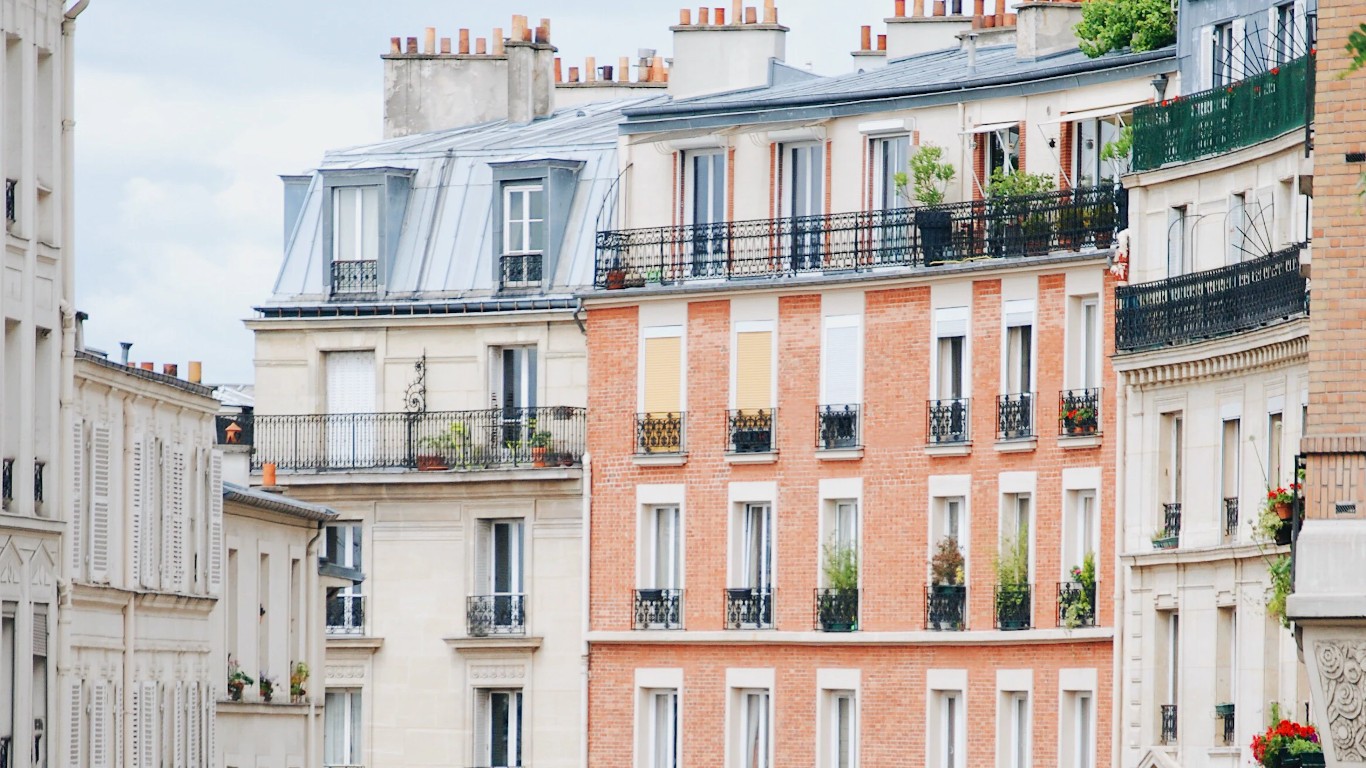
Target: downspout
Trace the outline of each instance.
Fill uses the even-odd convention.
[[[318,606],[315,602],[320,584],[317,569],[316,544],[325,532],[326,521],[319,521],[317,531],[305,548],[305,562],[313,565],[304,569],[309,585],[306,592],[309,596],[310,613],[315,612]],[[317,755],[318,749],[316,738],[316,731],[318,727],[317,694],[316,688],[307,697],[308,707],[305,760],[304,765],[311,766],[322,765],[321,756]],[[325,645],[319,649],[320,639],[315,633],[309,640],[310,655],[311,659],[309,684],[312,688],[312,674],[320,674],[319,680],[325,682]],[[310,615],[308,626],[317,627],[319,623]],[[325,598],[323,604],[323,613],[326,609]]]
[[[588,768],[589,682],[589,655],[590,645],[588,641],[590,593],[591,519],[591,456],[586,451],[582,458],[582,511],[581,550],[582,571],[581,580],[581,659],[581,711],[579,732],[582,736],[580,764],[580,768]]]
[[[1111,704],[1112,708],[1112,765],[1122,765],[1124,733],[1122,710],[1124,697],[1124,678],[1123,673],[1126,633],[1125,621],[1126,613],[1125,599],[1129,592],[1132,569],[1123,558],[1125,547],[1125,530],[1129,511],[1125,502],[1125,477],[1123,456],[1125,451],[1127,389],[1124,383],[1124,374],[1120,373],[1116,375],[1115,436],[1116,442],[1115,461],[1115,503],[1118,510],[1114,545],[1116,570],[1123,569],[1123,574],[1116,573],[1113,611],[1115,632],[1113,643]]]

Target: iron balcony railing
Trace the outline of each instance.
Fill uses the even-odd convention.
[[[481,410],[407,413],[402,412],[298,415],[256,415],[250,418],[254,450],[252,460],[254,469],[271,462],[280,470],[467,469],[552,465],[571,466],[579,462],[584,451],[586,420],[584,408],[560,406],[536,408],[500,408]]]
[[[970,400],[965,398],[929,400],[927,412],[927,432],[928,442],[932,445],[966,443],[970,437]]]
[[[682,603],[683,589],[641,588],[634,592],[634,628],[638,630],[663,629],[673,630],[682,629]]]
[[[1092,436],[1100,433],[1100,389],[1095,388],[1064,390],[1059,394],[1059,434],[1069,436]]]
[[[997,584],[995,588],[995,627],[1002,630],[1020,630],[1029,629],[1032,625],[1032,586],[1027,584]]]
[[[858,629],[859,602],[859,590],[853,589],[820,588],[815,590],[815,626],[825,632],[850,632]]]
[[[1075,251],[1086,247],[1109,248],[1119,222],[1119,189],[1110,183],[1094,187],[912,208],[606,231],[597,232],[595,286],[610,290],[650,284],[723,279],[768,278],[816,272],[866,270],[883,267],[920,267],[982,259],[1038,257],[1054,251]]]
[[[0,508],[7,510],[13,500],[13,471],[14,459],[10,458],[5,458],[0,463]]]
[[[1312,53],[1236,83],[1166,100],[1162,103],[1136,107],[1133,112],[1132,167],[1134,171],[1145,171],[1171,163],[1180,163],[1223,154],[1267,140],[1305,125],[1314,101],[1308,91],[1314,81],[1314,58]]]
[[[471,637],[485,637],[493,635],[521,635],[525,633],[525,595],[520,593],[498,594],[467,597],[467,631]]]
[[[374,294],[378,287],[377,260],[336,260],[331,263],[331,291],[333,295]]]
[[[500,287],[505,288],[518,288],[541,287],[543,279],[543,255],[538,253],[529,253],[525,254],[505,254],[500,257]]]
[[[773,590],[769,588],[756,588],[745,587],[725,589],[725,628],[730,629],[770,629],[774,628],[773,613]]]
[[[1236,538],[1238,530],[1239,520],[1239,499],[1235,497],[1223,498],[1224,526],[1224,537],[1231,539]]]
[[[732,410],[728,412],[729,453],[768,453],[776,449],[776,409],[753,409],[751,410]]]
[[[1116,347],[1124,353],[1221,337],[1309,314],[1308,282],[1300,273],[1299,252],[1305,245],[1297,244],[1256,259],[1201,272],[1116,288]]]
[[[1216,717],[1221,718],[1222,732],[1222,743],[1225,745],[1233,745],[1236,738],[1236,705],[1230,703],[1216,706]]]
[[[1168,547],[1176,546],[1179,542],[1181,526],[1182,506],[1180,502],[1163,503],[1163,527],[1161,531]]]
[[[365,597],[360,595],[337,593],[328,596],[326,606],[326,633],[334,635],[364,635]]]
[[[997,438],[1001,440],[1009,440],[1030,438],[1035,437],[1033,413],[1033,393],[1019,393],[999,395],[997,399]]]
[[[245,445],[250,446],[254,444],[254,419],[251,411],[235,414],[220,414],[215,417],[216,424],[217,444],[222,445]]]
[[[1177,705],[1173,704],[1160,705],[1160,739],[1163,744],[1175,744],[1178,735],[1177,726]]]
[[[46,462],[39,460],[35,460],[33,468],[33,498],[35,505],[41,505],[44,500],[44,486],[45,470]]]
[[[1096,625],[1096,585],[1088,586],[1081,582],[1068,581],[1057,584],[1057,627],[1090,627]]]
[[[927,587],[926,606],[926,629],[941,631],[961,631],[966,629],[966,585],[935,584]]]
[[[854,449],[861,446],[861,421],[860,416],[861,406],[857,404],[840,404],[838,405],[821,405],[817,407],[817,448],[823,450]]]
[[[685,414],[681,412],[638,413],[635,422],[636,444],[636,453],[640,455],[663,454],[683,454],[686,450]]]
[[[13,179],[5,179],[5,219],[7,226],[17,222],[16,192],[17,186],[17,180]]]

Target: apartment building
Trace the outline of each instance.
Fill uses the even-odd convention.
[[[729,25],[711,9],[680,14],[669,77],[670,103],[628,109],[621,128],[624,195],[614,220],[598,234],[594,292],[587,294],[591,478],[588,763],[595,766],[925,765],[938,767],[1051,765],[1079,768],[1111,763],[1117,686],[1112,656],[1119,585],[1115,564],[1116,444],[1111,260],[1125,200],[1099,155],[1106,125],[1155,97],[1150,80],[1176,71],[1175,50],[1085,58],[1070,35],[1078,5],[1026,4],[1002,31],[919,22],[921,51],[867,72],[817,79],[783,66],[785,29],[772,6]],[[904,192],[897,178],[933,145],[939,190]]]
[[[1123,182],[1129,193],[1129,254],[1119,270],[1128,280],[1116,290],[1116,369],[1120,375],[1119,512],[1123,527],[1120,545],[1126,588],[1117,653],[1124,683],[1118,727],[1124,766],[1162,764],[1163,757],[1185,766],[1237,766],[1251,761],[1250,743],[1278,705],[1283,713],[1303,712],[1308,693],[1292,636],[1266,607],[1272,587],[1271,567],[1289,550],[1290,525],[1270,541],[1256,531],[1271,489],[1292,487],[1308,399],[1308,285],[1299,268],[1310,225],[1313,166],[1305,129],[1315,70],[1306,20],[1317,11],[1313,2],[1244,2],[1217,6],[1183,2],[1178,13],[1179,77],[1154,81],[1162,103],[1135,108],[1132,118],[1133,151]]]
[[[365,582],[340,590],[327,600],[325,664],[313,673],[313,692],[325,697],[323,764],[333,766],[568,766],[582,762],[583,665],[582,527],[587,380],[584,329],[575,292],[592,284],[595,220],[618,188],[617,131],[623,105],[648,103],[663,83],[607,76],[576,83],[574,105],[556,109],[555,62],[547,20],[534,27],[516,16],[508,33],[482,38],[395,38],[386,57],[385,142],[328,153],[318,170],[285,178],[285,255],[273,294],[248,324],[257,337],[254,411],[227,419],[221,437],[251,446],[253,479],[338,511],[320,544],[326,561],[365,570]]]

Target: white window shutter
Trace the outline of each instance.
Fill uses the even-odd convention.
[[[143,529],[148,512],[145,507],[145,477],[146,455],[144,443],[140,434],[134,438],[131,448],[131,466],[128,475],[130,482],[130,491],[128,495],[131,506],[130,523],[132,543],[131,548],[131,568],[133,583],[138,586],[147,586],[142,574],[145,566]]]
[[[141,693],[139,699],[139,731],[137,736],[139,749],[138,758],[140,768],[158,768],[158,720],[159,716],[158,685],[155,681],[143,681],[141,685]]]
[[[124,735],[123,731],[124,717],[124,710],[121,684],[115,682],[113,689],[112,713],[113,717],[113,768],[124,768]]]
[[[109,739],[110,735],[109,716],[108,686],[105,681],[98,681],[93,685],[90,718],[90,763],[93,768],[109,768]]]
[[[142,713],[139,705],[141,684],[135,682],[131,691],[130,716],[131,721],[130,736],[130,753],[132,757],[132,768],[141,768],[144,764],[140,748],[143,743],[140,730],[142,719]]]
[[[211,452],[210,471],[208,538],[208,577],[210,595],[219,596],[222,590],[223,570],[223,488],[222,455],[219,451],[215,450]]]
[[[825,392],[822,404],[833,405],[860,404],[858,364],[860,335],[859,326],[827,326],[825,344]]]
[[[109,581],[110,514],[112,467],[111,429],[107,423],[97,423],[93,429],[91,475],[91,542],[90,579],[96,582],[105,582]]]
[[[85,452],[84,423],[80,418],[75,418],[72,425],[71,465],[72,469],[72,500],[70,516],[70,555],[71,579],[78,581],[82,578],[84,569],[84,538],[83,533],[85,517],[85,493],[84,456]]]
[[[65,707],[68,716],[67,733],[67,765],[76,766],[82,765],[82,736],[84,717],[83,686],[81,679],[68,680],[65,694],[66,698]]]
[[[195,682],[188,683],[187,699],[185,707],[186,729],[186,760],[187,768],[200,768],[201,745],[200,736],[201,709],[199,699],[199,684]]]
[[[217,768],[217,762],[215,738],[216,716],[216,687],[210,684],[206,690],[204,698],[204,763],[207,768]]]
[[[186,564],[188,496],[188,479],[187,452],[183,446],[178,445],[172,450],[171,459],[169,510],[170,528],[168,533],[169,549],[168,567],[173,591],[182,592],[188,591],[185,587],[187,573]]]
[[[185,685],[182,681],[177,681],[174,689],[173,708],[173,756],[172,763],[175,768],[185,768],[185,715],[186,711],[185,704],[186,697]]]

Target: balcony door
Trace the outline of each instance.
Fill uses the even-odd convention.
[[[524,521],[517,519],[480,521],[475,595],[492,598],[492,622],[495,627],[504,629],[521,626],[524,588]]]
[[[376,401],[375,356],[373,351],[346,351],[325,353],[326,399],[324,468],[338,469],[375,467],[377,457],[375,405]]]
[[[773,571],[773,526],[771,505],[765,504],[745,504],[741,512],[741,533],[739,568],[742,581],[738,586],[761,591],[772,589]]]
[[[500,440],[504,448],[511,450],[524,449],[528,451],[537,402],[537,350],[535,346],[501,348],[496,351],[494,383],[495,403],[500,409],[501,431]]]
[[[721,276],[725,274],[727,233],[726,210],[726,155],[724,150],[699,151],[686,154],[686,223],[691,225],[692,276]]]
[[[332,188],[332,223],[331,276],[333,293],[348,294],[374,292],[377,284],[377,269],[379,246],[379,186],[350,186]]]
[[[824,212],[824,156],[822,144],[817,143],[783,145],[781,151],[782,163],[781,168],[783,187],[781,197],[781,213],[788,221],[784,225],[788,232],[788,253],[792,270],[812,270],[821,268],[822,224],[816,217]]]
[[[476,732],[476,765],[492,768],[518,768],[522,766],[523,694],[522,690],[482,690],[477,693],[478,720]]]
[[[681,588],[682,574],[681,541],[682,536],[680,509],[676,506],[662,506],[651,509],[650,528],[650,560],[646,575],[646,588],[673,590]]]
[[[328,597],[326,630],[333,634],[359,634],[363,632],[364,622],[362,587],[358,584],[351,584],[337,590]],[[358,523],[341,523],[327,526],[324,535],[324,559],[338,566],[362,571],[362,525]]]

